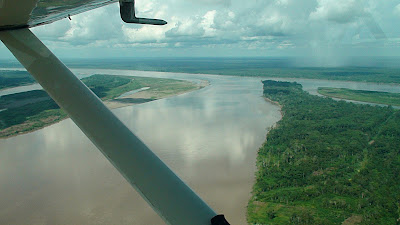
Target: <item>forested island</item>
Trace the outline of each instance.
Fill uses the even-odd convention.
[[[116,108],[134,104],[147,102],[170,96],[184,93],[189,91],[198,89],[203,86],[186,81],[170,79],[123,76],[96,75],[81,79],[89,88],[111,108]],[[0,138],[7,137],[36,130],[55,123],[67,118],[67,114],[52,100],[44,90],[34,90],[32,91],[24,92],[2,96],[0,98]],[[145,88],[145,90],[135,93],[129,94],[130,91],[140,89]],[[122,97],[121,95],[128,92],[129,95]]]
[[[400,112],[390,107],[382,107],[350,103],[311,95],[302,90],[302,85],[295,83],[270,81],[263,81],[265,97],[280,104],[283,117],[268,134],[266,141],[258,151],[256,180],[248,207],[248,224],[390,224],[398,224],[400,220],[399,214],[400,210],[399,202],[400,198],[400,161],[399,151],[400,141]]]
[[[391,105],[396,106],[400,106],[400,93],[394,93],[374,91],[359,90],[355,90],[344,88],[338,88],[320,87],[318,89],[318,93],[325,96],[337,98],[341,99],[345,99],[373,103]]]

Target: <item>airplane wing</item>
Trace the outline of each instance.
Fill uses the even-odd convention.
[[[0,0],[0,39],[18,60],[43,88],[70,117],[111,163],[140,194],[168,225],[228,225],[223,215],[218,215],[172,171],[104,105],[100,99],[87,87],[28,29],[32,27],[50,23],[63,18],[112,3],[117,0]],[[125,22],[158,25],[167,24],[163,20],[143,18],[136,18],[134,0],[119,0],[121,17]]]
[[[4,0],[0,0],[0,30],[13,29],[25,27],[32,27],[51,23],[68,17],[74,15],[97,8],[113,3],[115,3],[119,0],[20,0],[16,1]]]
[[[4,0],[0,0],[0,30],[5,30],[23,28],[28,28],[51,23],[81,13],[97,8],[118,2],[118,0],[20,0],[16,1]],[[134,0],[120,0],[121,10],[121,17],[125,23],[133,23],[159,25],[166,25],[165,21],[156,19],[140,18],[136,18],[134,10]]]

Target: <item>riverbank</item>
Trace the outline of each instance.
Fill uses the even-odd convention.
[[[400,139],[400,113],[392,108],[354,104],[311,95],[303,91],[300,84],[286,82],[264,81],[264,93],[265,97],[280,103],[284,116],[268,134],[265,142],[258,152],[256,182],[253,188],[252,197],[248,205],[248,223],[253,224],[340,224],[352,222],[366,224],[395,224],[399,216],[397,199],[400,194],[399,189],[400,185],[398,172],[400,163],[397,156]]]
[[[103,101],[110,109],[120,108],[178,95],[203,88],[209,84],[205,81],[196,84],[187,81],[170,79],[120,76],[94,75],[83,80]],[[28,94],[20,93],[8,96],[2,99],[8,99],[15,100],[15,102],[7,102],[3,101],[3,106],[10,108],[4,109],[0,112],[0,138],[6,138],[35,131],[51,125],[61,121],[68,117],[44,91],[31,91],[33,94]],[[127,96],[119,97],[124,93],[139,89],[145,87],[149,88]],[[9,107],[16,104],[19,107]],[[42,97],[45,95],[49,98]]]

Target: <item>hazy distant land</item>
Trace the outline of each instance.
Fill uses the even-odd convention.
[[[93,75],[82,80],[95,94],[103,100],[108,107],[115,108],[127,106],[146,102],[184,93],[190,91],[198,89],[205,86],[205,83],[200,84],[196,84],[186,81],[170,79],[123,76]],[[35,90],[33,91],[23,92],[0,97],[0,138],[2,138],[33,131],[55,123],[67,118],[67,114],[42,90]],[[120,97],[122,94],[145,87],[149,88],[126,96]]]
[[[302,58],[274,58],[270,57],[260,58],[192,58],[184,57],[186,58],[132,58],[106,59],[64,60],[67,65],[72,68],[84,68],[123,69],[145,71],[176,72],[202,74],[231,75],[238,76],[249,76],[293,78],[299,78],[367,82],[400,84],[400,71],[399,58],[393,57],[360,57],[349,60],[348,64],[340,64],[332,66],[330,64],[318,63]]]
[[[195,58],[184,57],[180,58],[122,58],[88,59],[67,59],[63,60],[68,67],[73,68],[113,69],[120,70],[158,71],[163,72],[176,72],[202,74],[231,75],[238,76],[282,77],[283,78],[299,78],[366,82],[400,84],[400,70],[399,57],[356,57],[348,60],[347,64],[340,64],[334,65],[327,63],[316,62],[303,57],[299,58],[281,57],[238,58],[216,57],[212,58],[208,57],[200,58]],[[16,61],[1,61],[0,68],[17,68],[22,66]]]
[[[147,71],[172,72],[225,75],[244,76],[276,77],[289,78],[298,78],[351,81],[400,84],[400,66],[398,57],[357,57],[351,60],[346,64],[331,65],[318,62],[318,63],[302,58],[279,57],[241,58],[211,58],[207,57],[201,58],[193,58],[186,57],[182,58],[122,58],[88,59],[64,59],[63,61],[68,67],[74,68],[132,70]],[[1,61],[0,68],[19,68],[22,66],[16,61]]]

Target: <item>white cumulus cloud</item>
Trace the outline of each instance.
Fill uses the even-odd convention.
[[[316,20],[326,20],[338,23],[347,23],[352,22],[365,15],[366,13],[366,6],[367,1],[363,0],[318,0],[318,6],[315,11],[310,14],[310,18]]]
[[[123,23],[119,14],[119,4],[114,4],[74,16],[71,22],[67,19],[33,29],[34,33],[53,49],[64,49],[64,52],[78,52],[84,49],[90,56],[90,48],[96,53],[110,51],[117,52],[121,50],[130,53],[141,47],[171,54],[175,49],[183,49],[190,54],[192,49],[203,49],[204,54],[214,55],[213,51],[218,49],[219,53],[228,52],[230,56],[236,50],[242,53],[247,50],[258,50],[268,55],[270,50],[287,52],[293,50],[318,52],[322,49],[354,46],[358,49],[369,49],[372,44],[362,44],[377,41],[394,40],[400,36],[400,29],[397,22],[400,16],[400,5],[397,0],[293,0],[250,0],[246,1],[240,0],[137,0],[136,5],[136,15],[141,17],[165,19],[169,24],[162,26],[151,26]]]
[[[400,17],[400,4],[398,4],[394,9],[394,14]]]

